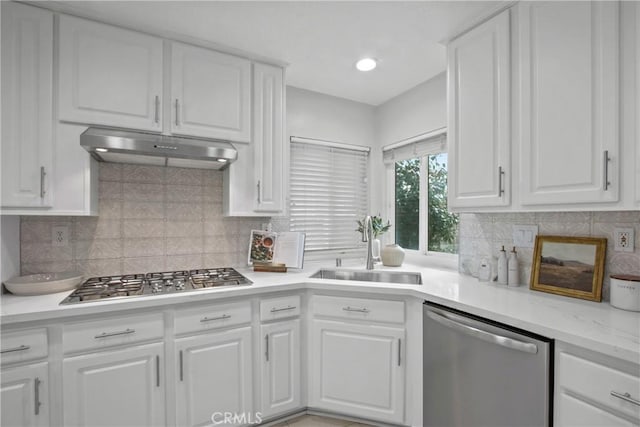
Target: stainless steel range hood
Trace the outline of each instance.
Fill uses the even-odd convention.
[[[127,163],[192,168],[221,170],[237,159],[237,151],[230,143],[217,140],[170,136],[130,131],[91,127],[81,134],[80,143],[96,160],[106,162]]]

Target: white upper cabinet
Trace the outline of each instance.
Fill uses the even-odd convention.
[[[254,124],[253,137],[255,165],[255,170],[257,185],[256,211],[263,212],[279,212],[283,210],[284,204],[284,176],[283,157],[284,153],[283,120],[284,103],[283,98],[283,72],[282,68],[256,63],[254,67]]]
[[[518,36],[519,74],[519,140],[520,146],[518,163],[521,175],[519,196],[521,205],[564,205],[584,203],[618,202],[620,188],[619,96],[618,85],[619,6],[617,2],[524,2],[517,5],[519,28]]]
[[[59,120],[87,124],[94,124],[154,131],[162,130],[163,41],[158,38],[112,26],[61,14],[59,32]]]
[[[266,216],[280,214],[285,210],[285,173],[288,169],[286,165],[286,147],[284,137],[284,122],[285,118],[284,101],[285,97],[284,72],[282,68],[263,64],[255,63],[253,81],[253,136],[251,145],[236,144],[238,159],[225,170],[223,208],[225,216]]]
[[[1,146],[2,168],[2,207],[43,208],[51,207],[53,200],[49,184],[53,166],[52,69],[53,65],[53,14],[49,11],[12,2],[2,2],[2,142]]]
[[[510,19],[507,10],[452,41],[448,47],[448,133],[449,155],[449,208],[463,210],[470,207],[497,207],[509,205],[511,173],[510,149]]]
[[[171,106],[172,116],[170,129],[172,133],[231,140],[241,142],[249,142],[251,137],[251,62],[245,59],[181,43],[171,42]]]

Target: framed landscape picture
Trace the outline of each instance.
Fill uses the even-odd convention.
[[[550,236],[538,235],[536,238],[530,284],[530,289],[600,302],[602,298],[602,287],[607,238]]]

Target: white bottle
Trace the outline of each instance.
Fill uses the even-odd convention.
[[[508,262],[508,286],[520,286],[519,279],[519,269],[517,257],[517,252],[514,246],[509,255]]]
[[[506,285],[508,282],[508,262],[506,252],[503,245],[498,257],[498,271],[497,280],[498,284]]]

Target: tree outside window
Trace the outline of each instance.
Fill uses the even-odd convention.
[[[458,216],[448,212],[447,203],[447,153],[440,153],[422,157],[418,157],[395,162],[395,231],[396,243],[405,248],[416,250],[420,249],[420,225],[421,217],[426,223],[426,245],[427,251],[451,253],[457,253],[457,244]],[[421,191],[427,191],[426,200],[426,213],[421,213]],[[424,182],[421,182],[421,169],[426,176]]]

